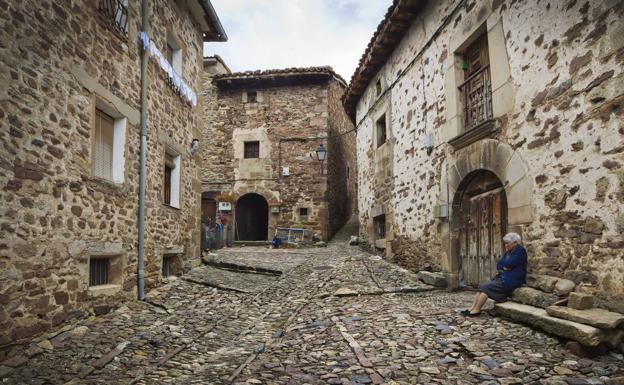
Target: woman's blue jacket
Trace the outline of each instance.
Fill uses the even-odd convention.
[[[525,284],[526,283],[527,265],[527,253],[524,247],[519,245],[512,250],[505,253],[497,263],[497,269],[501,274],[503,289],[507,291],[510,291]],[[508,271],[504,269],[508,267]]]

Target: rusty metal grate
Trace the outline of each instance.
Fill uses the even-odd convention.
[[[128,21],[128,17],[127,0],[100,0],[99,7],[100,10],[110,22],[117,31],[124,35],[127,35]]]
[[[486,64],[472,74],[458,87],[461,93],[464,105],[464,122],[466,131],[467,131],[493,118],[492,108],[491,79],[489,68],[489,64]]]
[[[104,285],[109,283],[110,259],[106,258],[91,258],[89,266],[89,286],[93,286]]]

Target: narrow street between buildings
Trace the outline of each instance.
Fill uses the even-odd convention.
[[[241,247],[222,251],[208,258],[209,263],[149,293],[147,302],[131,302],[110,313],[67,326],[22,345],[3,351],[0,375],[5,384],[431,384],[620,384],[624,375],[622,356],[614,353],[592,359],[575,357],[556,339],[526,327],[487,314],[477,318],[465,318],[458,313],[471,302],[472,293],[439,291],[417,280],[415,274],[351,246],[340,235],[325,248],[269,250],[263,247]]]

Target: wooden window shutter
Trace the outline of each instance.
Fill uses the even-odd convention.
[[[94,158],[94,174],[96,177],[105,179],[112,180],[113,154],[114,120],[114,119],[100,110],[96,109],[95,135]]]

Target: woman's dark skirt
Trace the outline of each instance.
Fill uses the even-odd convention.
[[[497,302],[502,302],[506,301],[508,296],[510,292],[503,289],[502,281],[500,277],[495,277],[489,281],[482,283],[479,287],[480,290],[493,300]]]

